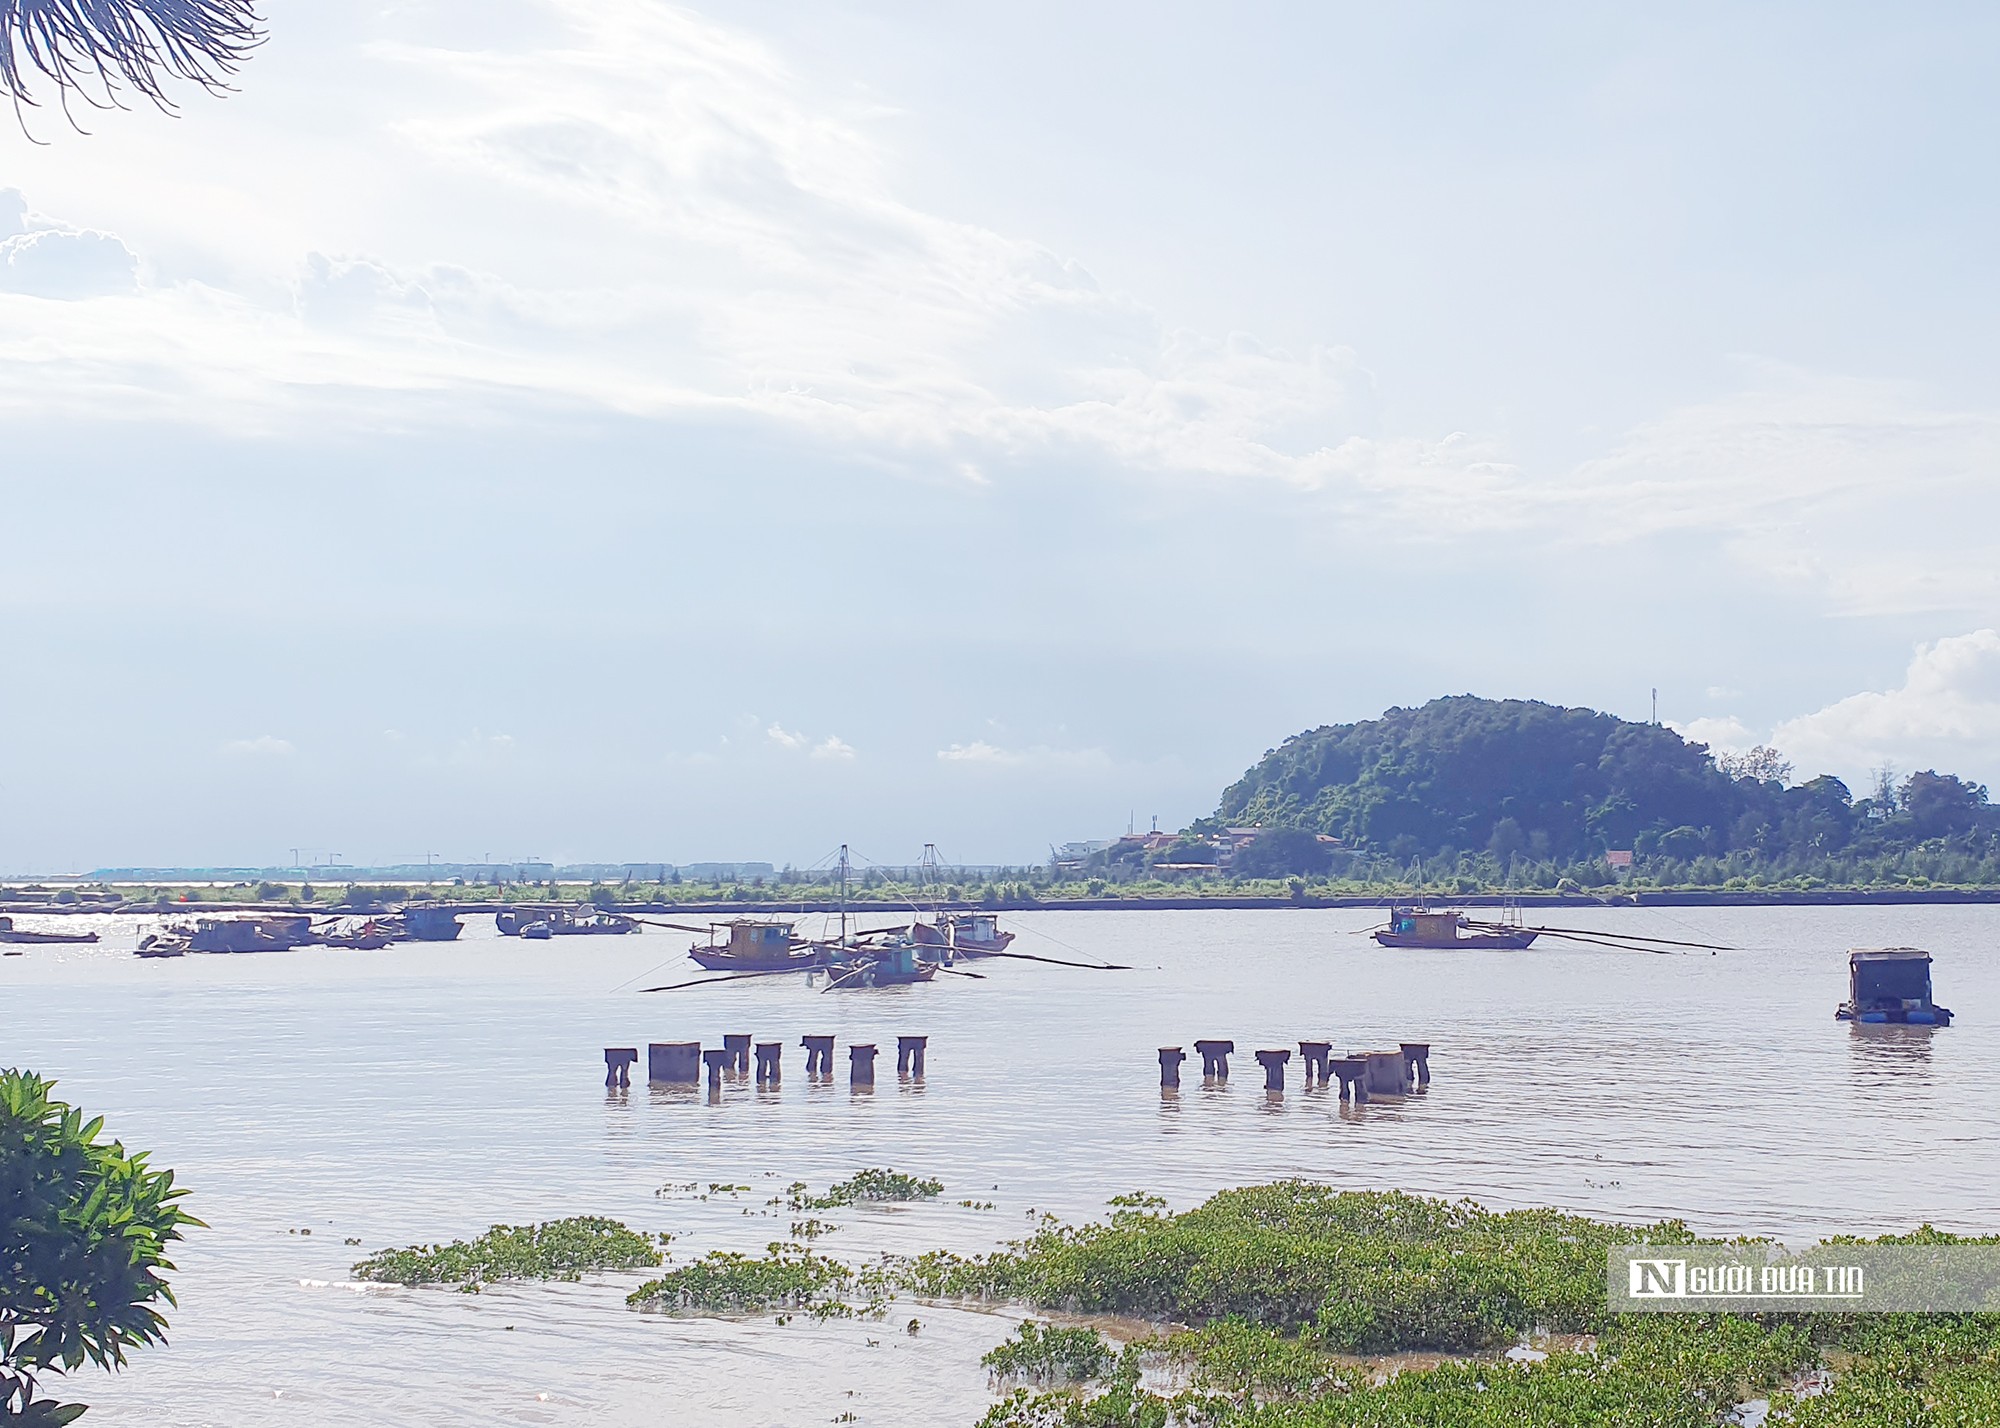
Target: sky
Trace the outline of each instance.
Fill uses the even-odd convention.
[[[1771,742],[1806,776],[1934,767],[2000,786],[2000,355],[1998,11],[1973,5],[1381,6],[1335,3],[670,5],[643,0],[269,0],[269,39],[225,99],[180,91],[181,112],[32,110],[0,143],[0,873],[137,865],[470,860],[817,862],[844,840],[871,861],[1029,862],[1057,843],[1194,819],[1257,757],[1295,732],[1457,692],[1578,704],[1666,721],[1723,751]]]

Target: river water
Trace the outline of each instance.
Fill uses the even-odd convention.
[[[1699,1230],[1798,1238],[1916,1226],[2000,1232],[2000,908],[1564,910],[1549,922],[1732,946],[1732,952],[1649,955],[1545,942],[1526,952],[1384,952],[1360,935],[1369,911],[1047,912],[1013,916],[1017,951],[1133,964],[1114,974],[1002,960],[924,987],[820,994],[787,977],[641,996],[635,988],[695,976],[680,934],[520,943],[473,917],[460,943],[144,961],[129,956],[141,924],[103,917],[101,946],[33,949],[0,961],[0,1063],[33,1067],[188,1184],[201,1229],[181,1248],[171,1347],[141,1350],[122,1374],[80,1373],[65,1394],[92,1403],[91,1424],[199,1425],[973,1423],[992,1400],[977,1359],[1012,1327],[1009,1315],[901,1303],[882,1321],[737,1321],[639,1314],[622,1303],[639,1274],[467,1294],[352,1286],[347,1268],[370,1249],[471,1236],[491,1225],[596,1213],[676,1235],[675,1255],[764,1247],[796,1218],[765,1203],[795,1179],[818,1187],[884,1165],[947,1183],[937,1203],[821,1213],[843,1226],[818,1247],[845,1260],[936,1246],[982,1251],[1022,1232],[1041,1213],[1091,1218],[1113,1194],[1146,1189],[1185,1209],[1218,1188],[1290,1176],[1647,1221],[1680,1216]],[[602,1048],[653,1041],[704,1040],[739,1031],[788,1043],[781,1090],[605,1092]],[[1297,1083],[1269,1098],[1250,1051],[1327,1038],[1338,1051],[1429,1040],[1435,1081],[1427,1095],[1350,1107]],[[1936,955],[1937,996],[1960,1020],[1938,1032],[1836,1024],[1850,946],[1921,945]],[[1162,1096],[1155,1048],[1232,1037],[1240,1048],[1231,1082]],[[836,1084],[806,1083],[799,1037],[836,1034]],[[930,1035],[927,1080],[900,1084],[892,1062],[897,1033]],[[845,1044],[883,1045],[877,1089],[850,1093]]]

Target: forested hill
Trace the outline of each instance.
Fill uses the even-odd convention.
[[[1257,824],[1334,835],[1349,848],[1401,857],[1492,853],[1504,868],[1516,857],[1565,863],[1620,848],[1682,860],[1752,850],[1768,861],[1826,857],[1859,840],[1880,847],[1938,838],[1989,841],[1996,821],[1983,788],[1948,775],[1922,772],[1877,797],[1856,802],[1843,782],[1827,775],[1791,786],[1790,769],[1765,750],[1759,760],[1717,762],[1703,745],[1686,741],[1669,728],[1538,702],[1456,696],[1386,712],[1382,718],[1303,732],[1271,751],[1223,794],[1213,825]]]

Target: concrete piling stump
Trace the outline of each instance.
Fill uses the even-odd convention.
[[[707,1070],[707,1079],[709,1087],[713,1089],[721,1087],[724,1069],[733,1064],[734,1054],[726,1049],[702,1051],[702,1060]]]
[[[750,1052],[752,1037],[746,1034],[730,1034],[723,1037],[724,1048],[731,1054],[728,1069],[737,1073],[745,1073],[749,1071]]]
[[[1186,1059],[1186,1052],[1180,1046],[1160,1047],[1158,1053],[1162,1087],[1178,1088],[1181,1080],[1181,1065]]]
[[[872,1088],[875,1082],[874,1064],[878,1048],[871,1044],[851,1044],[850,1048],[851,1070],[851,1086],[858,1088]]]
[[[1301,1041],[1298,1046],[1304,1070],[1305,1085],[1310,1087],[1317,1082],[1323,1086],[1329,1079],[1328,1065],[1331,1043],[1324,1041]]]
[[[925,1058],[928,1036],[899,1035],[897,1043],[897,1071],[899,1076],[907,1076],[921,1080],[925,1075]]]
[[[835,1038],[831,1036],[815,1036],[803,1036],[801,1044],[807,1051],[806,1071],[809,1077],[818,1076],[832,1077],[832,1050]]]
[[[757,1043],[755,1049],[757,1066],[756,1071],[756,1080],[759,1085],[777,1086],[780,1081],[780,1068],[782,1043],[778,1042]]]
[[[1428,1068],[1428,1059],[1430,1048],[1428,1043],[1405,1043],[1400,1044],[1403,1055],[1415,1067],[1415,1085],[1420,1088],[1428,1086],[1431,1078]]]
[[[1332,1072],[1340,1079],[1340,1099],[1351,1100],[1356,1104],[1366,1103],[1369,1099],[1366,1084],[1366,1058],[1349,1056],[1331,1060]]]
[[[638,1055],[636,1048],[605,1048],[604,1055],[607,1068],[606,1088],[629,1088],[631,1066],[636,1063]]]
[[[1402,1052],[1398,1051],[1373,1051],[1365,1053],[1367,1090],[1372,1094],[1405,1095],[1411,1088],[1410,1067]]]
[[[1266,1076],[1266,1091],[1282,1092],[1284,1088],[1285,1068],[1293,1053],[1287,1049],[1267,1049],[1255,1052],[1255,1058],[1264,1068]]]
[[[648,1048],[648,1079],[650,1083],[695,1085],[700,1080],[701,1046],[699,1042],[649,1043]]]
[[[1203,1072],[1205,1079],[1226,1080],[1229,1074],[1227,1056],[1235,1050],[1233,1040],[1196,1040],[1195,1049],[1203,1058]]]

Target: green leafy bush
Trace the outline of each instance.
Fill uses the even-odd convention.
[[[840,1296],[857,1283],[857,1275],[845,1266],[796,1244],[773,1242],[762,1259],[734,1252],[715,1251],[639,1286],[626,1300],[631,1306],[684,1312],[753,1313],[774,1309],[796,1309],[828,1317],[842,1317],[853,1311]]]
[[[1111,1369],[1115,1356],[1101,1334],[1094,1329],[1056,1327],[1023,1320],[1012,1338],[983,1355],[982,1362],[995,1380],[1040,1383],[1082,1382],[1101,1378]]]
[[[863,1169],[848,1180],[833,1184],[822,1197],[808,1195],[802,1182],[792,1187],[791,1209],[802,1210],[835,1208],[859,1203],[906,1202],[934,1198],[944,1190],[944,1184],[938,1180],[913,1177],[890,1169]]]
[[[120,1142],[100,1140],[103,1123],[50,1096],[55,1083],[24,1070],[0,1070],[0,1422],[22,1425],[61,1425],[82,1414],[84,1407],[35,1398],[37,1380],[42,1373],[67,1373],[89,1362],[107,1370],[125,1364],[128,1349],[164,1340],[167,1323],[157,1306],[176,1302],[161,1272],[175,1268],[165,1255],[184,1227],[200,1225],[176,1203],[185,1195],[170,1170],[152,1170],[144,1153],[128,1153]]]
[[[456,1284],[474,1293],[481,1284],[507,1280],[575,1280],[590,1272],[659,1266],[663,1257],[653,1240],[613,1220],[596,1217],[575,1217],[534,1225],[515,1226],[497,1225],[473,1241],[378,1251],[352,1267],[355,1278],[406,1285]],[[657,1243],[665,1244],[669,1237],[660,1235]]]

